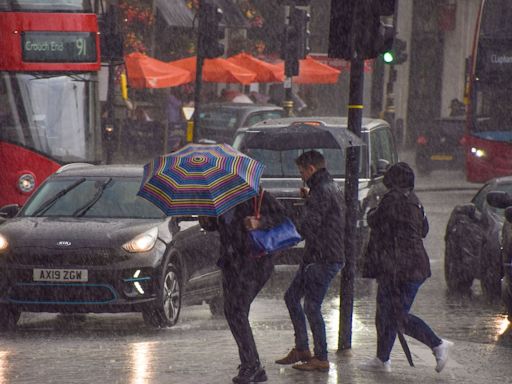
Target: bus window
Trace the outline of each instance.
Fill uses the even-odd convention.
[[[46,12],[55,11],[78,12],[92,12],[92,5],[90,0],[15,0],[17,1],[9,0],[0,0],[0,11],[48,11]]]

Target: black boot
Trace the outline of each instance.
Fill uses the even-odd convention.
[[[262,366],[258,362],[258,364],[250,366],[242,365],[239,368],[239,372],[237,376],[233,377],[232,381],[237,384],[255,383],[259,382],[263,382],[267,381],[266,373]]]

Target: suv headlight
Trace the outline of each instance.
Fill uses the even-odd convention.
[[[0,234],[0,253],[6,251],[8,249],[9,245],[8,241],[4,236]]]
[[[122,248],[128,252],[133,253],[146,252],[152,249],[156,242],[158,234],[158,229],[159,228],[155,227],[137,236],[128,242],[122,245]]]

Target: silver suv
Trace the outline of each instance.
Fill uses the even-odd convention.
[[[299,196],[299,189],[303,184],[294,160],[303,152],[314,149],[322,153],[327,161],[327,168],[337,182],[344,186],[345,172],[345,147],[342,140],[324,135],[324,130],[337,131],[344,134],[340,137],[350,137],[347,127],[347,118],[339,117],[309,117],[305,118],[288,118],[263,121],[251,127],[237,129],[233,147],[264,163],[266,167],[262,179],[262,186],[279,199],[286,207],[290,216],[299,215],[304,200]],[[399,161],[393,136],[389,124],[382,120],[364,118],[362,124],[361,137],[364,143],[361,150],[359,178],[360,217],[359,221],[361,248],[365,245],[368,231],[365,215],[368,210],[375,205],[386,190],[382,183],[383,175],[388,166]],[[279,262],[285,264],[296,264],[300,258],[302,250],[300,245],[278,258]],[[297,136],[305,134],[306,140],[297,140]],[[305,133],[312,133],[307,137]]]

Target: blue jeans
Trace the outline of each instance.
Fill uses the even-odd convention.
[[[299,350],[304,350],[309,349],[306,321],[306,315],[309,322],[314,342],[314,355],[321,360],[327,360],[327,348],[325,324],[321,312],[321,306],[330,284],[333,278],[344,265],[340,263],[316,263],[312,264],[301,264],[291,284],[285,294],[285,301],[289,311],[295,334],[295,347]],[[304,298],[304,309],[301,305],[301,298]]]
[[[403,333],[416,339],[431,348],[435,347],[441,344],[441,340],[423,320],[416,316],[409,313],[411,307],[417,292],[423,281],[419,282],[405,282],[394,284],[388,281],[379,281],[377,295],[377,307],[375,320],[377,332],[377,356],[381,361],[386,362],[389,358],[396,337],[399,323]]]

